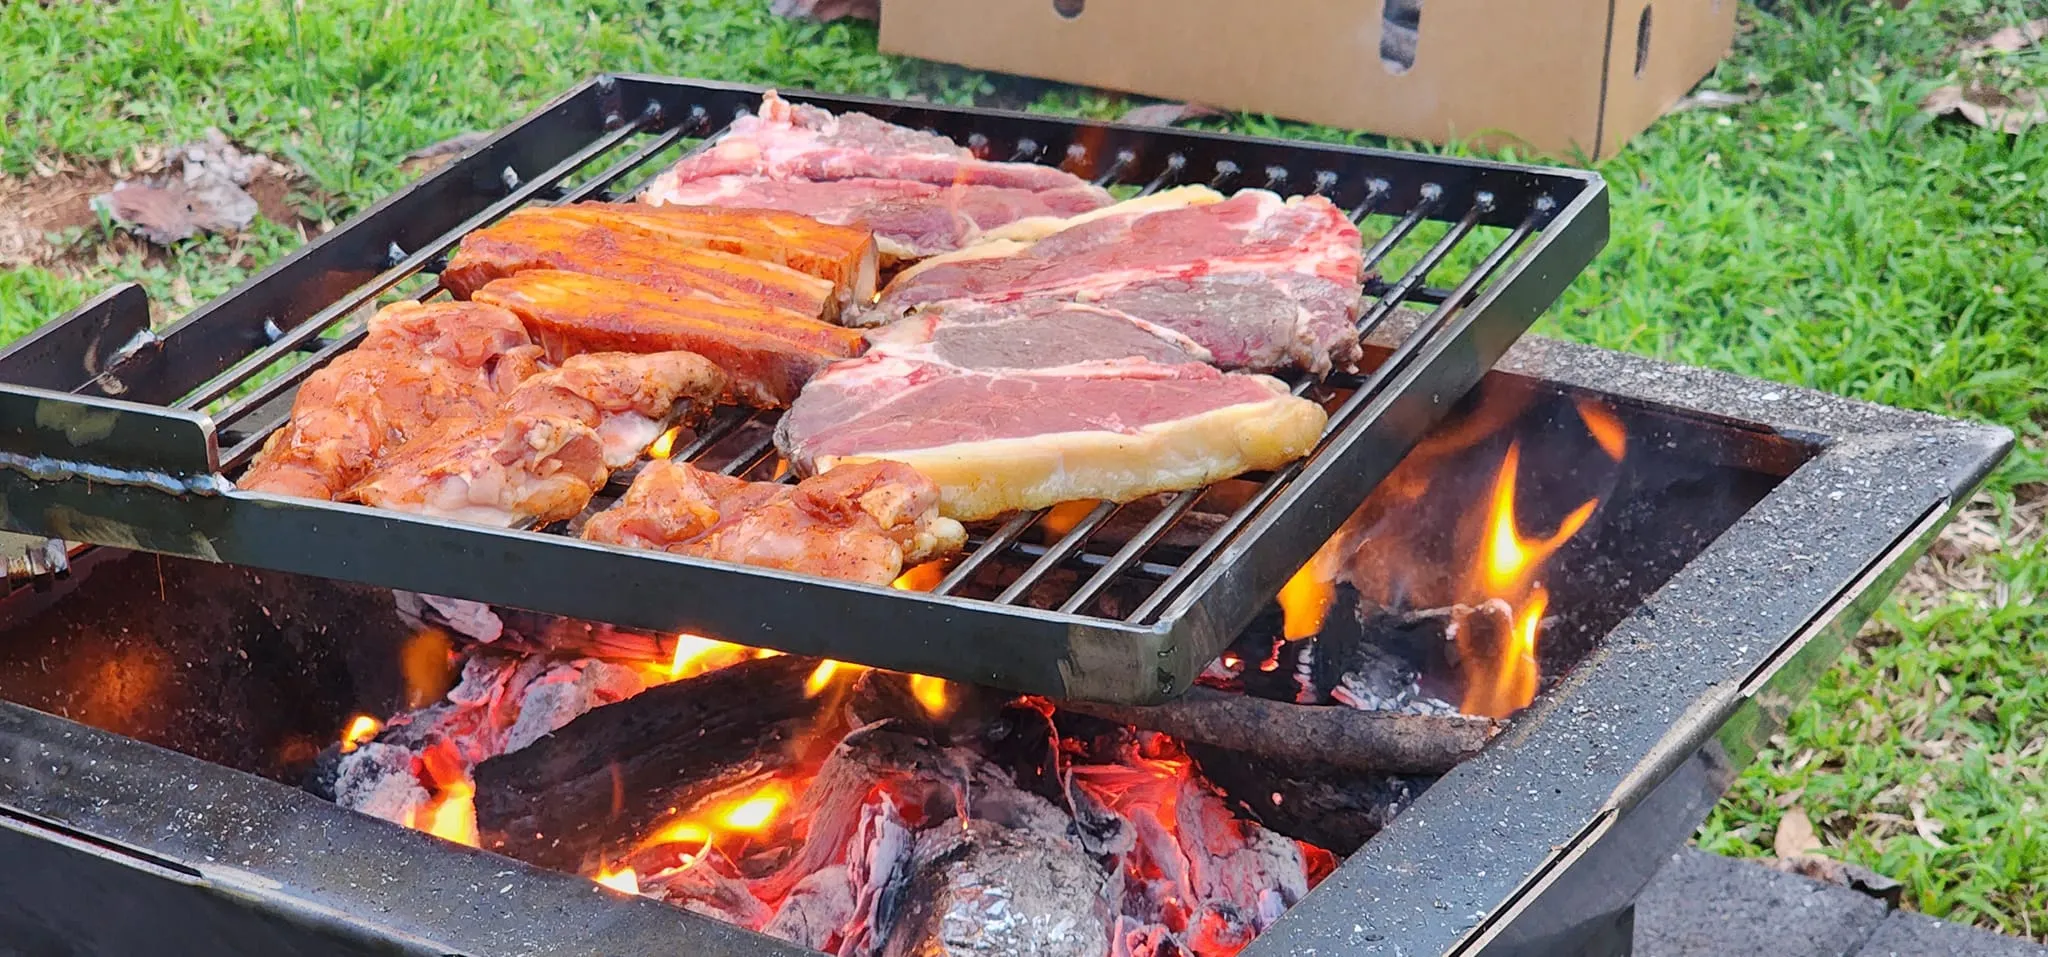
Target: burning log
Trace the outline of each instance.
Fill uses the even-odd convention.
[[[716,793],[791,766],[797,759],[794,745],[817,717],[822,701],[806,694],[805,678],[816,666],[815,660],[782,656],[752,660],[652,689],[623,702],[587,713],[525,749],[481,762],[475,768],[477,821],[486,846],[539,865],[575,872],[589,869],[612,844],[642,835],[672,808],[696,804]]]
[[[1429,786],[1433,777],[1377,774],[1316,763],[1282,762],[1247,753],[1190,743],[1185,748],[1210,782],[1267,829],[1345,857],[1354,852],[1385,827]]]
[[[1159,706],[1139,707],[1080,702],[1062,702],[1061,709],[1113,722],[1160,732],[1181,740],[1267,756],[1277,761],[1317,763],[1356,770],[1414,774],[1440,774],[1478,753],[1499,727],[1495,721],[1473,717],[1365,712],[1346,707],[1301,705],[1196,687],[1180,699]]]

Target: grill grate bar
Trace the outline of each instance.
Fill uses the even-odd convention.
[[[1140,556],[1151,549],[1159,538],[1186,514],[1201,497],[1203,488],[1177,494],[1151,519],[1101,565],[1057,610],[1066,613],[1077,613],[1092,602]],[[1156,566],[1167,568],[1169,576],[1173,566]],[[1142,565],[1152,563],[1137,562]]]
[[[1007,521],[979,545],[966,554],[931,591],[932,594],[947,595],[960,586],[983,565],[1013,544],[1020,535],[1043,515],[1043,511],[1020,514]]]
[[[1394,247],[1405,239],[1442,201],[1442,188],[1436,184],[1428,183],[1421,187],[1420,200],[1412,210],[1398,221],[1390,230],[1365,251],[1363,269],[1370,274]]]
[[[1067,558],[1074,550],[1083,546],[1099,526],[1120,507],[1117,503],[1105,501],[1099,504],[1063,535],[1047,547],[1042,555],[993,600],[1000,604],[1013,604],[1039,582],[1044,575]]]
[[[375,279],[341,297],[260,350],[238,362],[171,407],[187,409],[201,408],[229,394],[250,378],[326,330],[334,322],[360,308],[414,274],[469,233],[544,193],[598,156],[609,151],[641,128],[638,120],[603,136],[564,159],[540,177],[521,183],[506,196],[409,255]]]
[[[742,476],[760,464],[766,458],[775,455],[772,431],[765,431],[717,471],[728,476]]]

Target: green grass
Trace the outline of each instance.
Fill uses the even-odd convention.
[[[1931,582],[1890,607],[1701,830],[1701,844],[1722,852],[1767,855],[1783,807],[1805,807],[1833,853],[1904,880],[1910,906],[1955,920],[2037,935],[2048,927],[2048,831],[2039,823],[2048,793],[2048,613],[2039,604],[2048,565],[2037,505],[2048,480],[2048,128],[2013,137],[1919,114],[1926,91],[1956,78],[1955,44],[2040,13],[2038,0],[1918,0],[1902,11],[1883,3],[1780,3],[1775,14],[1743,10],[1744,33],[1709,85],[1759,95],[1745,107],[1668,116],[1602,169],[1615,191],[1610,247],[1541,326],[1549,334],[1826,389],[1853,397],[2005,423],[2024,441],[1971,520],[1976,547],[1953,546]],[[768,17],[763,0],[579,3],[187,0],[183,2],[0,4],[0,172],[24,174],[42,157],[108,158],[219,126],[240,143],[294,162],[309,175],[310,219],[337,222],[405,180],[397,164],[407,151],[461,132],[498,126],[602,67],[931,99],[1021,98],[1044,110],[1111,117],[1124,101],[1095,91],[1036,87],[877,54],[871,26],[797,24]],[[141,278],[157,299],[205,300],[298,243],[296,232],[266,224],[241,241],[193,240],[159,264],[133,256],[75,277],[31,268],[0,272],[0,335],[14,336],[116,278]],[[2048,87],[2048,51],[1998,57],[1987,76],[2000,85]],[[1208,125],[1260,134],[1358,142],[1359,135],[1249,116]]]

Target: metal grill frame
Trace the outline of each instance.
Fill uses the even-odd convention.
[[[597,76],[162,332],[150,333],[141,295],[118,289],[0,353],[1,524],[20,532],[355,581],[670,632],[680,631],[1061,698],[1148,703],[1180,694],[1395,464],[1493,364],[1606,243],[1606,185],[1589,172],[806,93],[784,97],[946,134],[991,158],[1053,162],[1087,179],[1153,190],[1183,182],[1321,193],[1359,219],[1381,214],[1394,223],[1368,242],[1368,267],[1382,263],[1428,219],[1449,225],[1404,272],[1368,283],[1360,334],[1373,334],[1405,303],[1432,309],[1367,376],[1348,381],[1320,446],[1307,458],[1269,475],[1219,531],[1168,571],[1142,559],[1200,493],[1185,494],[1116,553],[1075,554],[1115,509],[1103,505],[1057,542],[1034,550],[1018,541],[1042,513],[1018,516],[982,538],[931,595],[332,503],[236,490],[225,480],[286,417],[298,380],[359,341],[361,311],[421,271],[434,271],[460,237],[526,203],[621,198],[656,155],[687,139],[709,137],[759,101],[762,87],[640,76]],[[946,595],[981,563],[1004,551],[1035,559],[1018,582],[995,601]],[[1081,613],[1111,579],[1135,569],[1165,578],[1127,619]],[[1053,611],[1013,604],[1040,575],[1065,562],[1091,570],[1076,592]],[[1480,226],[1506,233],[1451,289],[1430,286],[1431,275]],[[252,375],[298,353],[311,353],[297,368],[235,397]],[[765,450],[753,449],[731,471],[749,470]],[[216,417],[197,411],[227,401]]]

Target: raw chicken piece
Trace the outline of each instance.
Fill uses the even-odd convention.
[[[541,355],[514,314],[490,305],[460,302],[404,302],[385,307],[371,318],[365,341],[307,379],[298,392],[289,424],[273,434],[237,484],[242,489],[330,500],[372,471],[383,457],[440,419],[487,417],[503,396],[540,368]]]
[[[795,485],[740,480],[664,459],[646,466],[617,506],[593,517],[583,532],[585,539],[876,584],[890,584],[909,566],[949,554],[965,543],[965,530],[958,522],[938,516],[938,488],[914,470],[890,461],[846,467]]]
[[[706,359],[686,351],[649,354],[588,354],[571,357],[561,368],[537,375],[521,386],[493,416],[443,420],[403,448],[347,496],[373,506],[506,527],[529,523],[543,524],[575,516],[607,481],[612,469],[629,464],[658,434],[678,403],[706,410],[726,388],[725,376]]]

